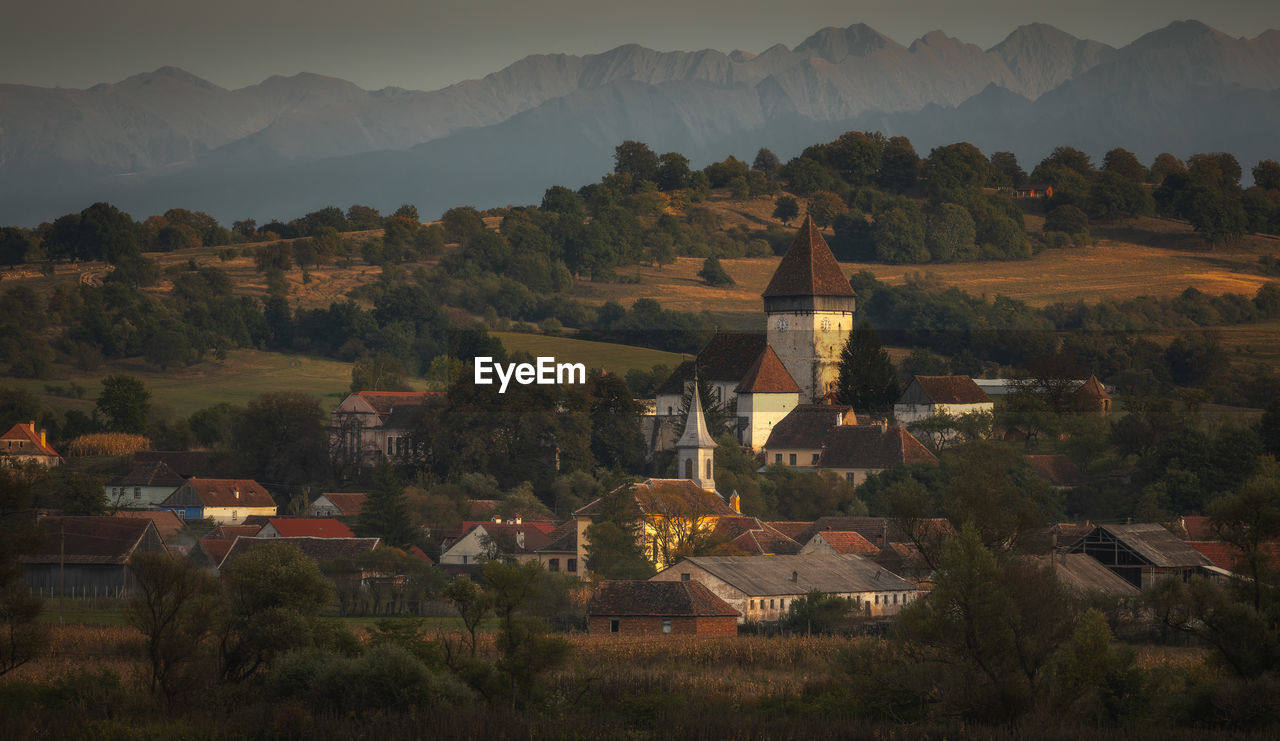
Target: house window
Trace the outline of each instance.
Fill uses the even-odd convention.
[[[610,619],[610,633],[620,633],[620,619]]]
[[[777,453],[776,455],[775,453],[775,464],[781,464],[782,462],[782,455],[781,453]]]
[[[875,604],[878,605],[880,604],[880,599],[879,595],[875,595],[874,600]]]
[[[754,599],[753,599],[749,601],[749,609],[753,612],[756,608]]]
[[[137,500],[141,498],[141,487],[134,487],[134,499]]]
[[[232,510],[231,517],[232,521],[234,521],[238,520],[238,511],[236,510]]]
[[[896,605],[898,604],[898,595],[895,593],[893,596],[893,604]]]
[[[684,478],[692,480],[693,476],[693,459],[685,459],[684,473],[685,472]]]
[[[176,516],[181,520],[185,520],[185,510],[173,510]]]
[[[705,474],[705,478],[709,479],[712,478],[712,461],[709,457],[705,463],[705,467],[706,471]]]
[[[394,438],[388,436],[387,441],[387,455],[390,456],[394,455]]]
[[[685,572],[681,572],[681,581],[689,581],[691,577],[690,573]]]
[[[559,561],[556,557],[548,560],[548,571],[555,572],[559,570]]]
[[[468,562],[468,556],[466,555],[462,555],[461,558],[461,563],[463,564],[467,564]]]
[[[797,465],[797,454],[791,453],[789,456],[789,464],[793,466]]]
[[[813,453],[811,463],[813,465],[817,465],[819,461],[820,453]]]
[[[577,573],[577,564],[576,559],[568,559],[567,564],[566,571],[570,573]]]
[[[673,408],[670,406],[668,406],[668,411],[667,415],[672,417],[673,413]]]
[[[846,472],[845,475],[846,481],[850,483],[855,483],[855,478],[856,474],[853,472]]]
[[[662,621],[662,631],[665,635],[671,633],[672,629],[672,618],[664,618]]]
[[[774,606],[775,601],[774,599],[770,599],[769,603],[769,607],[770,609],[774,609],[775,604]]]

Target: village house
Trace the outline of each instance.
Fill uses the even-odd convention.
[[[1146,589],[1166,576],[1175,576],[1184,580],[1197,573],[1203,573],[1203,567],[1212,566],[1211,561],[1161,525],[1154,523],[1139,523],[1124,525],[1099,525],[1066,550],[1071,553],[1084,553],[1094,558],[1135,587]]]
[[[577,540],[578,529],[576,520],[571,519],[559,525],[549,534],[550,542],[536,551],[539,562],[550,572],[561,572],[571,576],[577,576],[579,567]]]
[[[172,552],[175,540],[179,533],[184,527],[184,523],[173,512],[160,510],[138,511],[121,510],[112,514],[113,517],[122,518],[129,518],[150,520],[156,526],[158,534]]]
[[[968,376],[925,376],[917,375],[912,378],[894,406],[894,419],[902,426],[942,414],[957,417],[972,413],[992,413],[994,406],[989,396]]]
[[[329,578],[339,587],[359,586],[369,579],[380,575],[380,571],[364,562],[367,558],[380,544],[380,538],[326,538],[312,537],[262,538],[241,536],[236,538],[226,555],[218,564],[219,572],[238,558],[258,548],[272,544],[285,543],[299,550],[304,556],[321,566]]]
[[[797,406],[775,425],[764,446],[764,461],[766,465],[782,465],[811,468],[817,465],[822,453],[824,441],[832,428],[843,425],[856,425],[857,421],[851,407],[845,405],[803,404]]]
[[[109,505],[119,507],[139,509],[153,509],[157,507],[185,482],[184,478],[175,472],[163,461],[156,462],[133,463],[127,472],[110,480],[104,487],[104,495]]]
[[[736,635],[740,613],[697,581],[612,581],[599,584],[587,606],[588,632],[595,634],[642,635]]]
[[[0,437],[0,464],[15,464],[32,463],[49,468],[63,464],[63,458],[48,444],[45,430],[35,430],[35,421],[26,423],[19,423],[14,425]]]
[[[345,524],[335,519],[329,518],[294,518],[272,517],[257,533],[255,537],[264,538],[312,537],[323,538],[352,538],[356,536]]]
[[[851,554],[873,557],[880,552],[879,548],[855,531],[839,531],[825,530],[817,533],[806,543],[801,548],[800,553],[804,555],[816,553],[828,553]]]
[[[136,586],[128,561],[136,553],[166,553],[165,544],[151,519],[99,516],[44,517],[38,522],[43,534],[40,549],[20,556],[23,581],[35,593],[47,596],[115,597],[131,594]]]
[[[253,480],[239,479],[214,479],[190,478],[160,504],[160,508],[172,511],[181,519],[188,520],[210,519],[219,524],[237,524],[252,516],[274,517],[277,513],[277,507],[273,498],[263,487]]]
[[[838,376],[839,355],[852,330],[856,295],[814,222],[807,216],[762,294],[766,323],[765,334],[724,332],[714,335],[695,360],[680,365],[658,389],[652,416],[642,416],[642,428],[652,451],[669,450],[681,421],[679,410],[696,377],[710,385],[720,404],[735,417],[732,431],[740,443],[758,451],[770,436],[770,431],[795,405],[819,402],[833,390]]]
[[[172,471],[185,479],[195,476],[204,476],[210,473],[211,463],[211,453],[207,451],[157,451],[148,450],[134,452],[129,465],[134,466],[144,464],[163,463]]]
[[[740,556],[686,558],[656,574],[650,581],[699,581],[741,614],[740,622],[773,622],[785,618],[795,600],[814,592],[850,599],[857,611],[866,616],[893,615],[917,597],[917,587],[859,555],[829,553],[770,557]]]
[[[1053,197],[1053,186],[1049,184],[1026,184],[1012,187],[1013,197],[1018,199],[1025,198],[1038,198],[1042,197],[1049,198]]]
[[[404,392],[360,391],[349,395],[331,414],[329,428],[331,458],[336,466],[362,468],[375,466],[384,459],[410,459],[416,457],[411,437],[420,407],[430,399],[442,397],[444,392]]]
[[[833,471],[855,485],[863,483],[869,474],[882,472],[897,466],[938,463],[938,458],[905,429],[882,420],[875,424],[852,426],[846,425],[831,428],[824,439],[822,452],[816,466],[820,470]]]
[[[367,493],[331,493],[322,494],[311,502],[307,510],[308,515],[314,517],[355,517],[360,514],[367,498]]]
[[[442,565],[461,565],[480,564],[490,560],[529,561],[541,561],[537,551],[551,543],[551,533],[556,529],[551,523],[539,522],[526,523],[519,519],[500,523],[496,522],[464,523],[461,536],[446,542],[439,559]]]

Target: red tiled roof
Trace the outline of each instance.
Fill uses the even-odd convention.
[[[1110,397],[1105,388],[1098,380],[1095,375],[1091,374],[1087,380],[1074,392],[1075,396],[1097,399],[1106,399]]]
[[[1188,540],[1186,543],[1208,559],[1217,567],[1232,570],[1236,568],[1238,560],[1241,556],[1241,551],[1233,545],[1220,541]],[[1264,564],[1269,568],[1274,570],[1280,566],[1280,542],[1261,543],[1259,550]]]
[[[873,555],[879,553],[880,549],[865,538],[856,531],[823,531],[815,534],[814,538],[821,537],[836,553],[868,554]]]
[[[510,555],[525,553],[531,553],[544,548],[551,543],[550,533],[555,529],[551,523],[536,522],[516,524],[508,523],[481,522],[464,524],[463,537],[477,528],[483,528],[484,533],[493,540],[500,552]]]
[[[276,503],[269,493],[256,481],[245,479],[205,479],[193,477],[180,487],[163,502],[161,506],[248,507],[275,507]]]
[[[406,552],[408,555],[418,559],[430,565],[434,565],[434,562],[422,549],[415,545],[411,545]]]
[[[839,424],[851,407],[843,405],[801,404],[792,409],[786,416],[775,424],[765,444],[765,449],[817,449],[821,447],[824,438],[831,429]]]
[[[771,346],[767,346],[756,361],[747,372],[735,391],[740,394],[749,393],[799,393],[801,390],[783,364]]]
[[[742,379],[767,346],[767,336],[762,333],[730,332],[717,332],[697,356],[698,372],[704,379],[720,381],[738,381]]]
[[[810,216],[807,215],[790,247],[777,268],[763,294],[765,298],[789,296],[847,296],[852,297],[856,295],[827,244]]]
[[[603,582],[597,588],[587,607],[587,615],[598,616],[693,617],[738,617],[741,613],[720,599],[699,581],[621,581]]]
[[[577,552],[578,531],[576,520],[571,519],[558,526],[549,534],[550,542],[538,550],[545,552]]]
[[[33,455],[39,455],[62,458],[47,442],[41,440],[41,435],[34,429],[34,422],[28,423],[17,423],[0,437],[0,454]]]
[[[208,537],[200,539],[200,546],[210,557],[215,567],[219,567],[225,559],[235,541],[234,538],[230,539],[209,538]]]
[[[1067,456],[1060,454],[1036,454],[1026,456],[1034,472],[1042,478],[1056,486],[1074,486],[1082,483],[1084,477],[1079,468]]]
[[[355,537],[354,533],[344,524],[335,519],[329,518],[288,518],[274,517],[269,519],[269,523],[281,537],[301,537],[305,536],[327,538],[350,538]]]
[[[1206,516],[1184,516],[1179,519],[1179,524],[1183,539],[1189,541],[1217,541],[1218,537],[1212,526],[1211,519]]]
[[[915,381],[934,404],[986,404],[991,402],[991,397],[967,376],[916,376]]]
[[[344,516],[355,516],[360,514],[368,495],[365,493],[326,493],[322,495],[329,500]]]
[[[166,541],[178,532],[183,529],[184,523],[171,511],[122,511],[115,512],[113,516],[118,517],[150,520],[154,523],[161,538]]]
[[[938,458],[903,427],[882,427],[878,425],[856,426],[845,425],[831,428],[824,439],[824,447],[818,463],[820,468],[863,469],[876,470],[887,469],[897,465],[909,465],[917,463],[938,463]]]
[[[745,553],[753,555],[794,555],[800,551],[801,545],[788,536],[767,526],[765,528],[746,531],[731,541],[734,546]]]
[[[764,524],[777,531],[789,538],[795,540],[812,527],[814,523],[807,521],[771,521]]]
[[[110,481],[109,486],[144,486],[177,488],[183,484],[186,480],[174,471],[162,460],[152,462],[137,462],[132,464],[128,472]]]

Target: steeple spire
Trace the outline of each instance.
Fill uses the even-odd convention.
[[[684,433],[676,443],[679,471],[678,475],[690,480],[705,490],[715,491],[713,474],[715,441],[708,431],[698,389],[698,378],[695,376]]]

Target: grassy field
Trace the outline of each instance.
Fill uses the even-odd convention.
[[[36,395],[42,403],[56,410],[79,409],[86,412],[92,409],[104,377],[116,373],[126,373],[140,378],[151,393],[153,407],[170,410],[185,417],[198,409],[224,402],[242,406],[265,392],[298,391],[320,397],[323,409],[335,406],[348,392],[351,376],[351,364],[305,356],[263,352],[254,350],[232,350],[224,360],[209,360],[189,367],[161,372],[139,360],[113,362],[94,372],[86,373],[66,368],[54,380],[0,379],[0,385],[23,387]],[[61,387],[68,392],[72,381],[85,388],[83,399],[50,393],[46,387]],[[410,381],[411,385],[425,389],[425,381]]]
[[[612,373],[623,375],[630,369],[650,369],[653,365],[663,364],[673,368],[685,358],[680,354],[645,348],[576,339],[570,337],[552,336],[510,332],[492,332],[493,336],[499,339],[509,351],[525,351],[535,356],[552,356],[559,362],[581,362],[589,368],[601,368]]]

